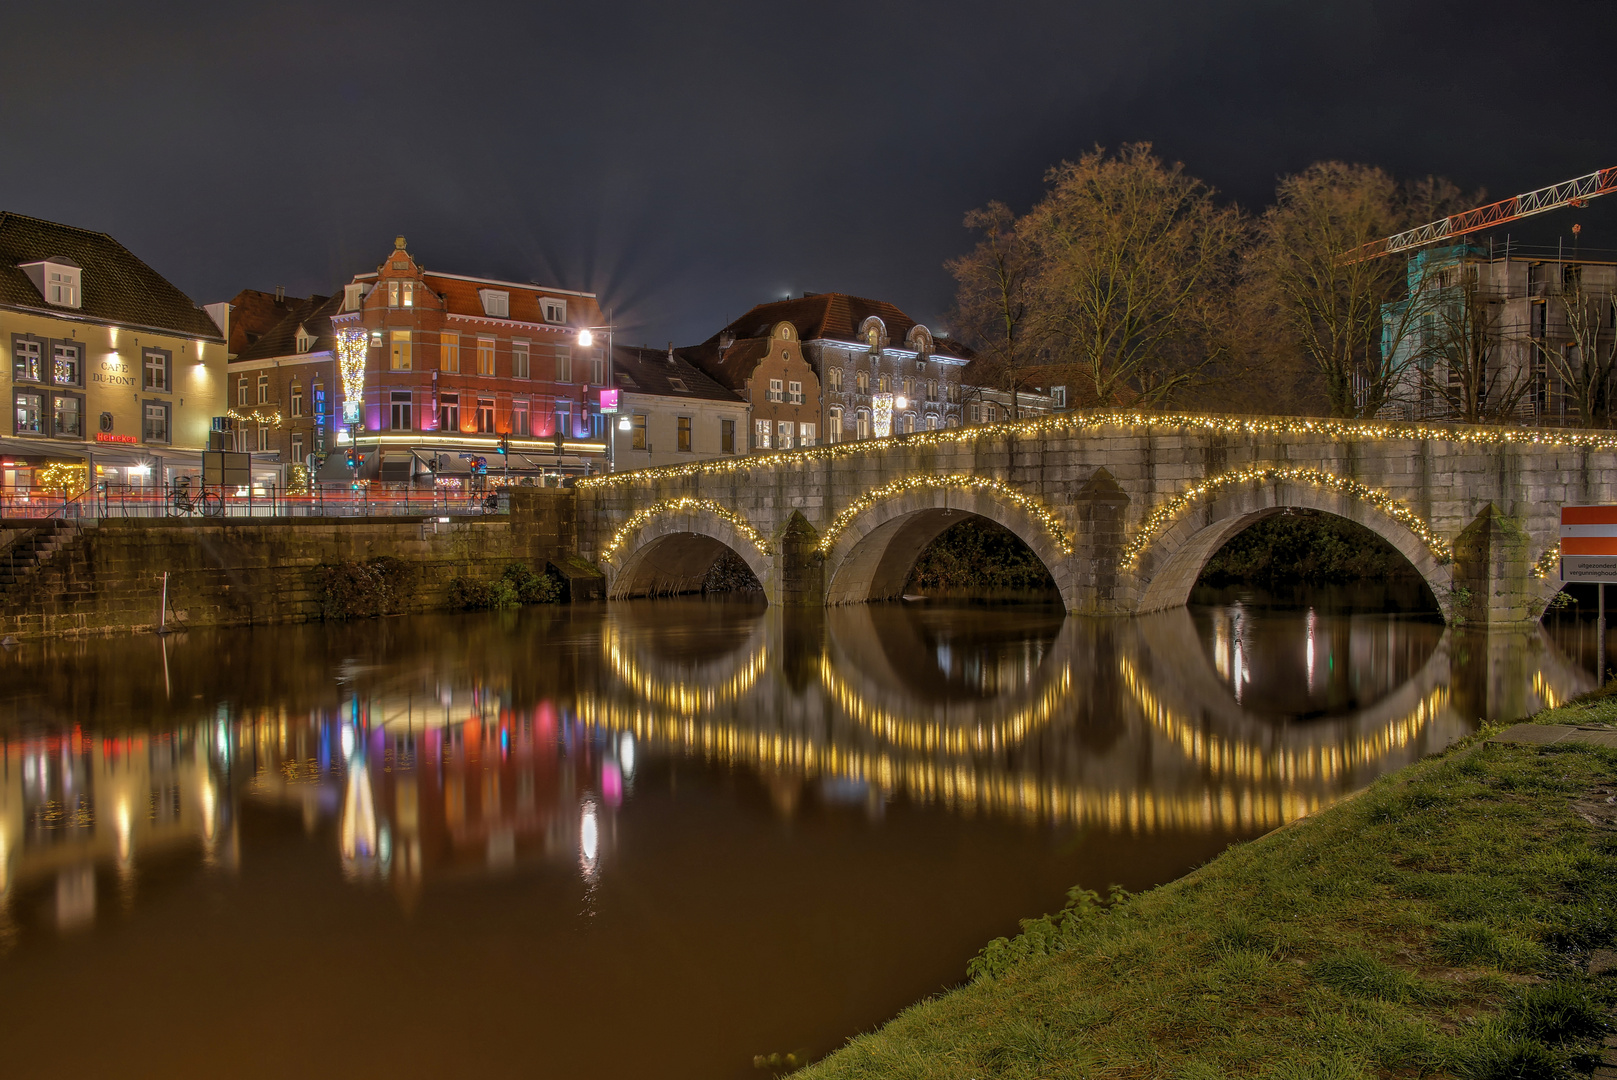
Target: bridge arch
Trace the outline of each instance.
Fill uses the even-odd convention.
[[[767,599],[774,604],[774,561],[767,541],[744,519],[709,500],[681,499],[638,512],[616,532],[599,562],[607,577],[607,596],[613,599],[674,594],[699,591],[710,568],[727,549],[742,558],[763,587]]]
[[[1206,563],[1225,543],[1258,521],[1288,509],[1310,509],[1344,518],[1366,527],[1402,554],[1426,583],[1446,617],[1450,617],[1452,572],[1426,539],[1389,510],[1354,492],[1297,479],[1267,478],[1221,486],[1194,500],[1154,536],[1144,537],[1133,566],[1138,585],[1138,614],[1184,606]]]
[[[928,477],[892,491],[876,490],[859,499],[832,522],[820,547],[825,556],[826,603],[834,605],[898,598],[911,569],[924,549],[945,530],[968,516],[980,516],[1007,528],[1031,549],[1049,571],[1069,611],[1077,605],[1077,593],[1072,564],[1072,540],[1060,520],[1038,502],[993,481],[967,476]]]

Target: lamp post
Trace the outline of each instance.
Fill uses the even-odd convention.
[[[608,311],[609,323],[601,326],[587,326],[579,329],[577,337],[578,346],[587,349],[593,347],[595,332],[604,331],[607,337],[603,369],[603,382],[600,390],[610,389],[616,391],[613,375],[612,334],[611,312]],[[609,473],[615,472],[615,451],[616,437],[611,422],[603,425],[607,442],[607,469]]]

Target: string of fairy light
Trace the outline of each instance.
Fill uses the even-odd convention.
[[[699,512],[709,513],[727,523],[764,555],[773,554],[765,538],[744,518],[713,500],[683,497],[664,501],[636,512],[618,529],[601,553],[602,558],[610,558],[634,532],[653,519],[662,515]]]
[[[1451,443],[1469,446],[1528,446],[1617,452],[1617,433],[1555,429],[1444,425],[1309,418],[1263,418],[1116,410],[1097,410],[1054,414],[1028,420],[969,426],[763,453],[617,473],[577,480],[577,487],[613,487],[654,480],[719,475],[758,468],[833,460],[898,448],[935,448],[1010,438],[1037,438],[1080,435],[1108,428],[1167,430],[1242,438],[1316,436],[1339,442],[1386,440]]]
[[[364,375],[369,349],[369,336],[364,329],[348,329],[336,335],[336,344],[339,368],[345,401],[359,403],[363,391]]]
[[[1532,571],[1534,577],[1541,580],[1548,578],[1550,574],[1558,568],[1561,552],[1561,547],[1558,543],[1542,553],[1536,561]]]
[[[1051,511],[1038,501],[997,480],[961,474],[939,476],[922,474],[904,478],[867,491],[837,515],[827,527],[817,546],[820,553],[829,553],[843,531],[861,514],[877,503],[912,491],[950,489],[988,492],[1026,512],[1042,525],[1051,535],[1062,554],[1071,555],[1073,546],[1060,522]]]
[[[1241,483],[1287,481],[1322,487],[1370,503],[1402,524],[1418,537],[1442,564],[1452,560],[1452,547],[1419,516],[1386,493],[1353,479],[1311,468],[1284,466],[1253,466],[1209,478],[1183,492],[1148,515],[1137,534],[1123,549],[1120,561],[1125,567],[1132,566],[1141,554],[1160,534],[1171,520],[1175,519],[1194,501],[1217,490]]]

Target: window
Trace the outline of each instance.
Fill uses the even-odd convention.
[[[343,310],[347,312],[359,311],[366,287],[361,283],[351,283],[344,286],[344,301]]]
[[[400,282],[391,280],[388,284],[388,307],[395,308],[399,306],[400,298]]]
[[[497,318],[507,318],[509,314],[509,293],[501,290],[481,289],[477,291],[482,302],[485,315]]]
[[[1051,388],[1052,405],[1056,409],[1064,409],[1066,406],[1066,386],[1058,386]]]
[[[804,402],[801,382],[797,381],[793,381],[788,383],[788,395],[787,399],[789,403],[800,404]]]
[[[80,438],[84,437],[82,399],[77,395],[55,394],[52,398],[52,431],[56,436],[63,437]]]
[[[937,400],[937,384],[936,380],[928,379],[926,386],[926,394],[927,400],[932,401]]]
[[[556,432],[564,437],[571,437],[573,433],[571,421],[571,402],[567,400],[559,400],[556,404],[556,411],[557,423]]]
[[[879,351],[880,347],[880,331],[878,327],[872,326],[866,330],[866,340],[868,348],[873,352]]]
[[[440,333],[440,371],[448,373],[458,373],[460,369],[459,364],[459,335],[455,333]]]
[[[56,385],[73,386],[82,385],[83,368],[82,361],[82,346],[75,342],[55,342],[53,346],[52,380]]]
[[[14,394],[15,412],[14,431],[20,434],[43,434],[42,425],[42,409],[43,395],[37,392],[27,391],[19,391]]]
[[[557,324],[562,324],[566,322],[566,301],[549,298],[544,298],[541,303],[544,320],[548,323]]]
[[[692,418],[687,416],[679,416],[677,420],[677,449],[681,452],[690,452],[692,448]]]
[[[913,397],[913,390],[914,380],[907,376],[902,379],[902,394],[907,398]]]
[[[441,393],[439,399],[439,430],[449,432],[458,432],[460,428],[458,393]]]
[[[915,430],[915,415],[912,413],[906,413],[900,418],[899,429],[899,434],[912,434]]]
[[[171,363],[171,353],[166,350],[147,349],[143,353],[143,385],[145,389],[160,392],[166,392],[170,384],[169,374]]]
[[[290,389],[290,402],[291,416],[295,418],[303,416],[303,392],[301,386],[297,384],[293,384]]]
[[[291,436],[291,456],[293,461],[301,464],[304,460],[304,441],[302,432],[294,432]]]
[[[495,340],[487,338],[479,338],[477,344],[477,374],[491,376],[495,374]]]
[[[937,430],[939,426],[938,417],[934,414],[928,414],[926,417],[926,429],[930,431]]]
[[[870,418],[867,410],[861,409],[856,413],[855,422],[855,439],[864,440],[869,438],[870,426]]]
[[[519,436],[528,436],[530,432],[530,422],[529,417],[530,403],[525,400],[513,401],[512,410],[512,417],[511,434]]]
[[[530,375],[530,361],[529,344],[525,342],[513,342],[512,347],[512,378],[528,379]]]
[[[731,419],[720,419],[720,453],[735,454],[735,421]]]
[[[486,434],[495,433],[495,402],[493,398],[479,397],[477,411],[477,429],[479,433]]]
[[[70,307],[79,307],[78,290],[78,274],[77,270],[47,264],[45,298],[51,304]]]
[[[599,349],[594,351],[591,361],[591,383],[597,385],[604,385],[604,360]],[[678,382],[677,378],[671,381]]]
[[[777,445],[779,449],[790,449],[793,445],[794,424],[790,421],[777,421]]]
[[[878,379],[878,390],[882,393],[891,393],[891,380],[889,375],[885,374],[881,374]]]
[[[568,383],[572,382],[571,359],[571,347],[566,345],[557,345],[555,349],[555,382]]]
[[[390,428],[394,430],[412,430],[413,426],[412,407],[412,393],[408,391],[390,391]]]
[[[143,441],[166,443],[170,441],[169,409],[168,403],[147,401],[143,409]]]
[[[767,400],[778,402],[784,400],[784,395],[782,387],[782,380],[778,379],[770,379],[767,394]]]
[[[767,420],[756,420],[755,424],[754,445],[756,449],[769,449],[771,442],[771,423]]]
[[[648,449],[647,432],[647,416],[643,414],[634,414],[631,418],[631,449],[643,451]]]
[[[36,340],[17,338],[14,341],[14,380],[19,381],[42,381],[42,343]]]
[[[257,450],[260,452],[267,452],[271,450],[270,428],[264,424],[257,425]]]
[[[984,403],[984,421],[991,423],[996,421],[997,410],[993,403]]]
[[[315,340],[314,336],[308,332],[306,328],[300,325],[296,334],[295,346],[297,353],[301,354],[309,352],[313,347]]]
[[[816,423],[803,423],[799,425],[798,437],[799,435],[799,445],[803,447],[809,447],[815,445],[817,436],[816,427]]]
[[[855,374],[856,389],[859,394],[866,394],[869,390],[869,376],[867,372],[860,370]]]
[[[412,344],[410,331],[402,330],[393,330],[390,335],[391,346],[390,361],[390,369],[394,371],[412,371]]]
[[[970,422],[974,424],[981,422],[981,409],[979,403],[973,402],[968,406],[968,417]]]
[[[833,406],[828,412],[828,441],[832,443],[840,443],[842,434],[842,408]]]
[[[689,392],[688,387],[682,379],[677,377],[669,377],[668,381],[671,389],[680,392]]]
[[[259,374],[257,382],[257,400],[258,404],[267,404],[269,401],[269,379],[267,374]]]
[[[401,306],[408,308],[413,306],[413,282],[407,281],[402,283],[402,291]]]

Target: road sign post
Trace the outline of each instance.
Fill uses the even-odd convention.
[[[1606,634],[1605,587],[1608,582],[1617,581],[1617,505],[1563,506],[1561,513],[1560,544],[1560,577],[1563,582],[1593,583],[1597,585],[1597,680],[1603,684],[1606,676]]]

